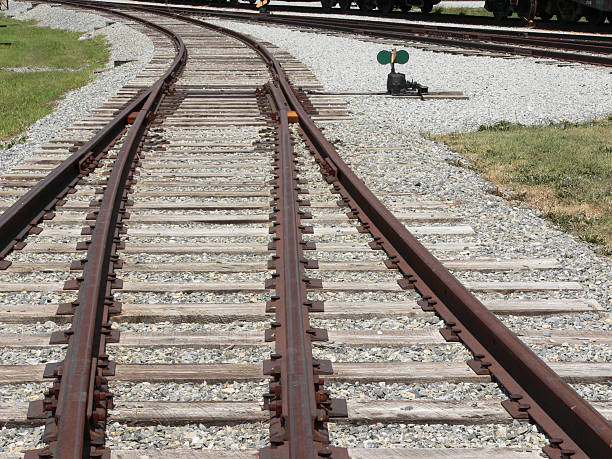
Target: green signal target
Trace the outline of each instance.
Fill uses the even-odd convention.
[[[390,64],[392,63],[392,51],[382,50],[377,55],[377,60],[381,65]],[[400,64],[404,64],[408,62],[409,58],[408,52],[404,50],[396,51],[395,61],[394,63]]]
[[[389,51],[383,50],[378,53],[377,58],[378,62],[382,65],[389,64],[391,63],[391,52]]]
[[[399,50],[401,51],[397,51],[396,56],[396,63],[400,64],[404,64],[408,62],[409,58],[409,56],[408,52],[404,50]]]

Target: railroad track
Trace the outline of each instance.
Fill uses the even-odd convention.
[[[378,10],[363,11],[355,7],[343,12],[340,8],[332,8],[330,12],[324,13],[319,2],[310,6],[299,5],[283,2],[272,2],[267,7],[270,12],[311,13],[320,15],[324,14],[330,17],[338,15],[348,15],[356,17],[368,17],[415,21],[444,24],[456,24],[478,26],[527,28],[524,19],[517,17],[510,17],[500,21],[493,17],[465,15],[456,15],[437,13],[421,13],[414,9],[408,13],[396,11],[386,14]],[[609,33],[610,24],[597,25],[586,22],[577,22],[566,24],[553,20],[545,21],[538,18],[528,27],[545,30],[557,30],[581,32]],[[233,6],[221,1],[219,2],[207,2],[207,7],[239,9],[249,11],[255,10],[254,5],[243,2]],[[203,2],[196,0],[185,0],[177,3],[188,5],[202,5]]]
[[[525,30],[521,31],[504,29],[455,27],[457,26],[386,22],[373,20],[355,20],[344,18],[296,15],[267,15],[247,14],[249,21],[277,24],[302,28],[307,27],[337,33],[348,33],[384,39],[393,39],[426,44],[429,50],[438,48],[443,52],[449,52],[451,47],[456,52],[470,55],[484,53],[490,56],[500,56],[514,55],[547,58],[565,61],[608,66],[612,66],[612,38],[608,35],[587,35],[580,33],[573,34]],[[245,19],[245,13],[223,12],[208,9],[206,14],[231,19]]]
[[[343,17],[318,15],[296,15],[286,14],[264,15],[255,12],[239,11],[229,11],[219,8],[164,5],[164,8],[170,8],[187,13],[198,14],[232,20],[246,20],[257,23],[272,24],[301,28],[312,28],[333,33],[347,33],[389,40],[394,39],[417,44],[430,50],[471,55],[504,56],[513,55],[552,59],[571,62],[608,66],[612,66],[612,40],[609,34],[562,33],[549,31],[527,29],[521,30],[502,28],[478,27],[467,27],[439,24],[401,23],[382,20],[351,19]],[[153,7],[155,3],[150,2],[146,5]]]
[[[447,423],[484,437],[499,427],[517,423],[533,451],[502,448],[469,449],[469,441],[451,453],[468,457],[539,457],[540,446],[552,457],[606,457],[612,437],[610,424],[561,380],[586,384],[610,380],[612,365],[580,362],[554,364],[551,371],[488,311],[503,315],[601,309],[594,300],[498,300],[483,305],[468,292],[580,290],[577,282],[458,282],[407,232],[426,238],[429,249],[448,253],[443,265],[455,271],[549,270],[561,268],[554,259],[464,260],[452,258],[473,232],[446,202],[391,199],[392,215],[351,172],[313,122],[342,119],[348,115],[336,98],[308,98],[288,84],[307,90],[321,89],[307,69],[287,54],[239,35],[192,19],[139,11],[121,19],[148,33],[156,47],[155,57],[138,78],[87,119],[73,127],[72,136],[53,141],[24,166],[3,177],[2,256],[0,322],[9,323],[0,339],[22,364],[0,366],[0,382],[13,401],[1,406],[2,423],[10,428],[35,428],[43,424],[48,449],[29,453],[29,457],[101,457],[110,449],[113,457],[184,457],[186,447],[193,457],[245,457],[259,450],[261,457],[445,457],[445,450],[342,448],[347,436],[359,437],[360,429],[385,432],[391,425],[402,424],[409,435],[443,431]],[[522,339],[529,345],[582,342],[583,332],[559,331],[548,335],[526,332]],[[468,399],[446,399],[448,385],[474,385],[475,393]],[[376,401],[374,393],[387,385],[403,388],[406,396]],[[33,396],[47,389],[46,396],[29,404],[16,393],[28,387]],[[407,394],[420,388],[433,394],[421,400]],[[603,416],[610,418],[610,403],[596,403]],[[608,334],[591,332],[588,338],[609,342]],[[243,434],[239,446],[228,440],[237,429]],[[529,426],[529,419],[539,425],[549,440]],[[224,451],[224,446],[244,448],[246,453]],[[367,317],[372,326],[356,326]]]

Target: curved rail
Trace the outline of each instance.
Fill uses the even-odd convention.
[[[133,161],[141,140],[166,88],[183,66],[186,60],[187,53],[183,40],[169,30],[134,17],[126,16],[151,26],[172,38],[177,49],[177,54],[171,66],[165,73],[146,93],[146,98],[117,156],[100,205],[88,250],[83,276],[81,281],[71,329],[64,333],[69,336],[66,356],[61,368],[55,366],[55,373],[61,383],[56,391],[57,398],[56,408],[49,407],[52,418],[47,424],[46,437],[52,444],[46,449],[29,452],[26,457],[52,457],[66,459],[76,459],[84,457],[98,457],[104,451],[100,448],[104,443],[104,427],[107,410],[112,407],[112,395],[107,392],[106,379],[113,371],[105,353],[105,344],[115,338],[107,325],[112,306],[117,310],[117,305],[113,303],[111,291],[114,279],[114,265],[125,208],[130,176],[134,169]],[[113,125],[120,122],[114,119]]]
[[[169,13],[161,13],[234,36],[257,51],[269,67],[279,88],[291,109],[297,112],[302,131],[318,156],[327,179],[342,195],[362,224],[361,230],[370,232],[374,238],[373,246],[384,249],[390,257],[389,263],[399,268],[404,275],[401,285],[405,288],[414,288],[423,297],[419,304],[426,310],[435,310],[449,326],[441,332],[447,340],[463,342],[474,354],[474,360],[468,364],[479,374],[490,374],[504,386],[511,398],[503,405],[515,417],[530,417],[549,435],[551,446],[544,449],[550,457],[610,457],[612,453],[612,426],[509,330],[426,250],[348,167],[307,114],[294,92],[284,71],[268,50],[241,34],[191,18]],[[310,435],[296,434],[296,441],[310,441]],[[283,400],[283,413],[296,407],[284,407],[291,400]],[[298,421],[289,416],[284,422],[305,422],[304,416]],[[312,420],[312,410],[304,410],[305,416]],[[325,450],[326,458],[333,452]],[[281,144],[287,146],[284,136]],[[304,394],[298,394],[300,399],[304,400]]]
[[[283,15],[259,15],[251,14],[247,16],[250,21],[288,25],[299,27],[312,27],[317,29],[394,39],[407,40],[468,49],[484,50],[498,53],[555,59],[567,61],[605,66],[612,66],[612,38],[587,38],[576,36],[558,35],[523,32],[514,32],[485,29],[474,30],[449,27],[434,27],[427,25],[354,20],[342,18],[329,18]],[[244,19],[244,13],[220,12],[208,10],[204,13],[200,10],[192,9],[192,13],[208,14],[229,19]],[[585,53],[562,51],[563,49],[578,50]],[[586,54],[588,53],[605,53],[603,54]]]
[[[479,26],[524,28],[526,30],[552,30],[603,33],[608,33],[611,27],[610,23],[599,25],[587,22],[562,23],[556,20],[545,20],[537,19],[528,25],[522,17],[510,17],[500,20],[492,16],[478,16],[466,14],[449,14],[432,12],[424,13],[413,10],[406,12],[394,11],[386,14],[376,9],[368,11],[355,8],[344,11],[332,7],[331,11],[325,12],[316,0],[311,1],[314,6],[296,5],[291,2],[274,0],[265,7],[271,12],[306,13],[324,15],[331,18],[339,15],[369,18],[382,18],[445,24],[459,24]],[[237,9],[242,9],[246,11],[256,11],[255,7],[248,3],[241,3],[225,5],[221,2],[208,1],[205,6],[220,9],[226,8]],[[177,0],[176,3],[198,5],[203,2],[196,0]]]
[[[574,451],[573,457],[607,457],[612,455],[612,426],[605,418],[583,399],[478,300],[395,218],[348,166],[310,118],[295,94],[283,69],[269,51],[254,41],[234,31],[208,24],[207,27],[227,33],[240,39],[259,52],[274,72],[275,77],[291,109],[297,112],[300,125],[309,140],[325,161],[329,171],[328,180],[341,186],[355,205],[365,228],[371,231],[377,244],[384,248],[408,280],[411,288],[415,288],[423,297],[425,304],[436,311],[451,328],[452,334],[463,342],[475,355],[473,368],[481,374],[490,374],[502,383],[511,396],[512,404],[506,409],[525,412],[546,431],[553,446],[546,450],[554,457]],[[182,18],[190,21],[201,22],[190,18]]]
[[[303,15],[267,15],[223,10],[218,8],[195,8],[165,5],[165,8],[148,7],[162,14],[171,8],[177,12],[212,16],[236,20],[248,20],[252,22],[270,23],[300,27],[310,27],[318,29],[394,39],[407,40],[468,49],[483,50],[503,54],[547,58],[573,62],[606,66],[612,66],[612,37],[606,36],[548,32],[525,30],[517,31],[487,28],[465,28],[441,25],[406,23],[396,23],[384,21],[348,19],[332,16],[319,16],[311,17]],[[128,7],[126,3],[114,5]]]
[[[38,232],[36,226],[53,208],[77,183],[80,178],[94,170],[100,157],[114,142],[127,126],[129,115],[140,110],[149,98],[155,85],[140,94],[124,108],[104,127],[91,139],[65,160],[0,215],[0,261],[0,268],[6,269],[11,263],[3,260],[18,243],[22,244],[27,235]],[[149,26],[163,33],[170,32],[152,22]],[[137,18],[131,20],[147,23]],[[94,5],[89,9],[97,9]],[[57,0],[53,3],[62,3]]]

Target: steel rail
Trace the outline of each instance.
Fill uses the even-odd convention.
[[[94,170],[101,156],[128,125],[128,119],[129,115],[140,110],[151,94],[152,87],[143,91],[130,102],[108,123],[93,137],[73,153],[0,215],[0,269],[7,269],[11,263],[4,259],[19,244],[24,245],[24,239],[30,234],[39,233],[36,225],[46,218],[54,207],[78,182],[81,177]],[[167,29],[151,23],[151,27],[163,33]],[[62,3],[74,5],[78,2],[63,2],[54,0],[48,3]],[[136,21],[146,23],[138,18],[132,18]],[[117,15],[127,17],[123,13],[117,12]],[[92,5],[89,9],[100,9]]]
[[[116,253],[122,217],[122,206],[127,200],[127,180],[133,169],[133,161],[140,143],[165,90],[185,63],[187,52],[182,39],[167,29],[155,24],[155,28],[173,39],[177,53],[171,66],[151,88],[118,154],[106,187],[100,206],[88,251],[72,326],[69,332],[68,347],[61,371],[56,372],[61,380],[53,420],[58,427],[51,433],[52,441],[48,448],[29,452],[26,457],[52,457],[66,459],[100,456],[105,451],[97,447],[104,438],[95,438],[96,426],[105,422],[106,412],[111,398],[107,394],[100,396],[100,387],[106,383],[103,377],[108,364],[104,351],[106,337],[110,332],[107,322],[108,308],[112,303],[113,278],[109,275],[113,269],[113,257]],[[143,20],[132,16],[122,15],[130,19],[149,24]]]
[[[610,33],[610,24],[597,25],[586,22],[578,22],[563,24],[555,20],[536,20],[527,26],[524,19],[517,17],[509,17],[501,21],[493,17],[436,13],[422,13],[415,10],[406,13],[402,12],[393,12],[385,14],[378,10],[365,11],[360,9],[353,8],[343,12],[339,9],[332,8],[330,12],[325,12],[316,0],[311,2],[320,6],[311,7],[294,5],[286,2],[273,2],[266,7],[270,13],[279,12],[300,13],[324,15],[331,18],[341,15],[368,18],[381,18],[392,19],[439,24],[443,26],[447,24],[459,24],[475,26],[504,27],[522,28],[527,32],[534,30],[552,30],[588,33]],[[207,1],[205,7],[219,9],[238,9],[258,14],[260,13],[252,4],[240,3],[233,5],[214,4]],[[181,4],[202,6],[201,1],[197,0],[177,0],[177,3]],[[160,3],[160,0],[135,0],[149,2]]]
[[[560,34],[519,32],[513,31],[489,29],[473,29],[454,27],[434,27],[426,25],[416,25],[400,23],[392,23],[384,21],[368,21],[334,18],[330,19],[317,17],[307,18],[307,24],[319,27],[332,27],[336,30],[355,31],[365,34],[390,34],[389,37],[400,38],[397,34],[401,34],[402,39],[424,39],[421,37],[442,37],[447,40],[452,39],[462,46],[470,40],[487,41],[514,45],[512,46],[522,45],[598,53],[612,53],[612,37],[585,37],[578,34]],[[288,16],[288,23],[298,25],[302,22]]]
[[[490,374],[506,388],[513,402],[504,406],[517,417],[527,415],[543,428],[550,438],[552,446],[544,451],[552,457],[561,457],[575,451],[573,458],[600,457],[612,457],[612,425],[596,410],[582,398],[460,283],[406,228],[376,197],[348,166],[314,123],[297,97],[282,67],[266,48],[237,32],[208,23],[207,27],[235,36],[258,51],[268,64],[291,109],[297,112],[300,125],[309,141],[325,160],[329,180],[343,187],[362,213],[364,226],[372,230],[378,246],[385,248],[414,288],[423,296],[426,305],[437,311],[452,329],[452,339],[461,340],[475,355],[473,366],[478,373]],[[192,18],[183,18],[191,22],[207,24]]]
[[[408,24],[321,17],[311,18],[304,16],[247,14],[240,12],[217,11],[209,9],[181,7],[172,8],[176,11],[192,14],[216,16],[228,19],[247,20],[267,24],[271,23],[299,27],[310,27],[327,30],[402,40],[409,40],[468,49],[484,50],[498,53],[534,57],[549,58],[566,61],[605,66],[612,66],[612,38],[606,37],[589,38],[574,34],[556,34],[540,33],[501,31],[497,32],[493,29],[465,29],[454,27]],[[565,44],[572,49],[586,48],[604,54],[583,54],[558,50]],[[149,7],[148,9],[159,13],[177,14],[168,12],[168,8]],[[117,7],[130,8],[128,4],[108,4]],[[147,10],[147,7],[134,6],[133,8]],[[500,43],[492,43],[495,39]],[[531,43],[534,47],[526,47]],[[430,35],[445,35],[444,37]],[[482,37],[474,40],[478,36]],[[547,46],[542,48],[537,46]]]
[[[612,455],[612,426],[606,419],[581,397],[506,327],[449,272],[401,223],[376,197],[346,164],[309,116],[296,95],[282,67],[266,48],[234,31],[230,31],[218,26],[207,26],[232,35],[248,43],[261,54],[270,66],[289,105],[298,115],[300,125],[309,140],[326,161],[330,180],[338,180],[369,221],[363,222],[380,233],[374,237],[387,239],[387,249],[401,258],[402,263],[397,263],[407,278],[417,276],[411,284],[426,298],[427,303],[448,319],[447,324],[453,323],[451,316],[456,317],[456,325],[452,325],[453,334],[472,350],[481,366],[475,370],[493,375],[507,389],[515,403],[515,408],[526,413],[545,430],[552,440],[553,448],[547,453],[560,455],[576,449],[575,457],[607,457]],[[533,403],[526,403],[529,398]]]
[[[477,24],[470,28],[431,22],[426,24],[412,23],[396,23],[388,21],[379,21],[375,18],[369,19],[362,19],[340,18],[333,15],[326,15],[312,11],[313,16],[301,15],[263,15],[254,10],[247,7],[244,12],[228,11],[224,6],[190,6],[183,4],[174,5],[163,2],[164,7],[179,11],[204,14],[221,15],[231,18],[249,19],[266,21],[284,17],[292,19],[303,19],[330,22],[342,22],[356,26],[363,25],[370,27],[404,27],[406,31],[426,33],[430,32],[443,31],[453,32],[459,34],[486,33],[496,36],[520,38],[530,38],[561,39],[573,41],[583,41],[585,44],[592,41],[609,41],[610,34],[587,34],[583,32],[574,32],[570,31],[561,33],[555,31],[527,28],[519,30],[504,28],[478,27]],[[160,3],[155,1],[147,3]],[[364,17],[368,15],[356,15]]]
[[[608,35],[587,35],[583,33],[561,33],[546,31],[535,31],[531,29],[520,30],[470,27],[470,28],[448,25],[401,23],[397,23],[386,21],[351,19],[332,16],[320,16],[264,15],[253,13],[248,14],[201,8],[189,10],[205,14],[210,12],[216,15],[221,14],[236,18],[246,18],[264,22],[273,21],[279,18],[286,18],[294,24],[299,25],[301,20],[306,20],[308,24],[339,24],[351,27],[355,29],[388,29],[415,34],[439,34],[444,33],[456,38],[485,37],[492,41],[506,42],[510,40],[516,40],[522,44],[528,44],[530,39],[534,42],[541,40],[541,46],[554,47],[562,47],[567,46],[573,49],[584,50],[583,46],[588,47],[593,46],[593,49],[586,49],[594,52],[598,49],[612,45],[612,37]]]
[[[346,19],[282,15],[262,15],[233,12],[182,8],[192,14],[209,15],[230,19],[247,20],[267,24],[271,23],[299,27],[309,27],[326,30],[409,41],[409,40],[446,46],[489,51],[499,53],[534,57],[549,58],[566,61],[605,66],[612,66],[612,57],[605,54],[612,54],[612,42],[605,37],[589,38],[564,34],[554,38],[547,34],[523,32],[513,33],[506,31],[496,32],[492,29],[476,30],[415,24],[407,24]],[[566,48],[574,50],[583,50],[601,54],[584,54],[558,50]]]
[[[405,288],[414,288],[424,297],[420,304],[426,309],[435,310],[450,327],[442,330],[443,336],[450,340],[462,342],[475,354],[470,366],[479,374],[490,374],[504,386],[510,395],[512,403],[503,405],[515,417],[530,416],[550,436],[553,447],[544,450],[552,457],[562,457],[574,451],[572,458],[587,458],[612,457],[612,425],[596,410],[582,398],[458,281],[406,228],[376,197],[341,158],[331,143],[327,141],[314,122],[310,119],[287,81],[280,80],[281,87],[290,105],[298,114],[301,126],[308,140],[323,161],[329,181],[345,191],[346,202],[352,203],[352,213],[362,221],[362,231],[371,232],[374,237],[374,247],[383,249],[389,254],[390,264],[400,269],[406,278]]]
[[[354,174],[308,116],[296,95],[280,65],[264,47],[238,33],[191,18],[181,19],[230,34],[253,47],[270,67],[290,108],[297,112],[300,125],[308,141],[319,156],[329,181],[341,192],[345,192],[345,200],[362,223],[362,230],[371,232],[374,237],[374,247],[382,248],[389,254],[390,263],[398,267],[405,277],[404,288],[413,288],[424,297],[419,303],[424,309],[435,310],[449,326],[441,332],[446,339],[461,341],[475,354],[470,366],[480,374],[490,374],[508,390],[511,400],[503,406],[517,417],[528,416],[541,426],[550,438],[551,447],[544,448],[549,457],[610,457],[612,453],[612,426],[509,330],[429,253]]]
[[[65,160],[23,196],[0,215],[0,260],[9,254],[17,244],[23,243],[28,234],[37,233],[36,226],[53,208],[77,183],[80,178],[93,170],[96,166],[96,162],[105,151],[124,130],[130,114],[140,108],[145,102],[150,93],[149,89],[141,94],[124,108],[114,119],[103,128],[91,139]],[[6,269],[11,263],[3,259],[2,268]]]
[[[337,459],[348,459],[348,454],[344,448],[329,447],[326,422],[330,416],[346,417],[346,404],[341,400],[331,400],[328,392],[322,390],[322,381],[319,375],[331,373],[331,362],[313,359],[311,340],[321,340],[321,330],[314,329],[308,325],[308,314],[312,304],[306,297],[306,285],[313,282],[304,276],[304,258],[301,251],[302,244],[299,205],[296,172],[293,162],[293,152],[287,120],[287,105],[280,90],[270,86],[279,121],[279,186],[282,190],[278,195],[280,209],[276,218],[277,228],[282,230],[278,251],[280,261],[278,271],[280,281],[275,285],[277,289],[279,326],[273,330],[278,333],[277,350],[283,354],[274,354],[272,360],[266,362],[270,374],[279,374],[280,388],[274,389],[275,381],[271,383],[271,392],[281,392],[278,400],[267,399],[266,403],[275,404],[281,414],[271,421],[271,435],[273,446],[261,451],[261,456],[268,458],[291,458],[322,457]],[[265,48],[261,48],[238,34],[234,35],[256,50],[270,67],[274,60]],[[98,238],[98,225],[91,245],[98,241],[108,247],[110,233],[101,230]],[[91,294],[97,294],[101,301],[108,300],[108,289],[98,288]],[[228,33],[225,29],[212,26],[196,20],[187,21]],[[94,270],[103,275],[104,265],[95,264]],[[81,291],[89,284],[87,268]],[[87,354],[87,350],[90,341],[86,341],[82,354]],[[95,255],[91,246],[88,253],[88,259]],[[61,417],[58,432],[58,445],[61,432]],[[62,453],[56,457],[75,457]],[[78,304],[85,304],[86,299],[82,300],[80,295]],[[68,2],[72,4],[86,5],[82,2]],[[282,369],[276,369],[273,364],[280,364]],[[77,384],[82,387],[85,383],[78,380]],[[77,343],[74,335],[71,342]],[[74,421],[70,420],[66,424],[71,425]],[[184,21],[188,18],[177,17]],[[104,214],[101,210],[99,218]]]
[[[409,41],[413,41],[470,49],[484,50],[504,54],[508,54],[557,59],[566,61],[607,66],[612,66],[612,56],[596,54],[583,54],[561,51],[555,48],[563,48],[563,43],[546,42],[540,39],[535,42],[531,38],[519,39],[510,36],[505,43],[495,43],[488,41],[494,39],[492,34],[471,33],[467,31],[462,33],[447,32],[442,29],[435,32],[439,35],[446,35],[445,37],[425,35],[421,32],[415,31],[413,26],[404,26],[400,24],[394,24],[388,28],[382,28],[377,24],[366,26],[357,21],[335,19],[331,20],[299,17],[271,16],[253,19],[258,22],[291,25],[298,27],[312,27],[325,30]],[[612,45],[606,51],[603,46],[596,46],[597,51],[612,54]],[[465,38],[466,33],[472,35],[469,39]],[[541,48],[537,46],[547,45],[549,48]],[[475,36],[481,35],[480,39],[474,40]],[[528,43],[536,47],[525,47]],[[584,47],[591,47],[590,43]]]
[[[272,375],[274,379],[270,384],[270,393],[266,400],[266,407],[271,413],[271,430],[270,435],[272,446],[262,451],[261,458],[318,458],[318,452],[330,442],[324,425],[326,411],[318,412],[317,393],[318,378],[315,374],[316,369],[313,357],[308,312],[304,264],[308,263],[303,256],[301,230],[302,226],[299,210],[299,190],[292,143],[288,120],[288,107],[280,90],[274,84],[267,84],[266,89],[270,94],[275,107],[274,113],[277,123],[278,152],[276,156],[272,230],[276,235],[273,244],[277,253],[270,262],[277,270],[274,278],[275,296],[268,306],[276,311],[276,323],[268,335],[275,340],[276,348],[273,358],[264,364],[264,374]]]

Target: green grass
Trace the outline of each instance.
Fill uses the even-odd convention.
[[[64,70],[16,72],[0,69],[0,140],[7,140],[18,135],[34,122],[52,112],[55,103],[65,92],[82,86],[91,81],[95,70],[103,67],[109,56],[108,47],[102,36],[91,39],[79,40],[80,34],[46,27],[36,27],[34,21],[17,21],[0,15],[0,23],[9,25],[0,29],[0,42],[11,42],[10,46],[0,46],[0,67],[6,68],[23,67],[32,67],[36,68],[49,67]]]
[[[0,67],[46,67],[79,69],[93,64],[104,65],[108,57],[103,37],[97,36],[92,39],[78,40],[81,34],[79,33],[36,26],[34,21],[20,21],[0,16],[0,24],[6,24],[7,27],[0,29],[0,41],[13,43],[9,46],[0,46]]]
[[[549,218],[567,231],[586,241],[600,245],[603,253],[612,256],[612,115],[608,119],[581,124],[565,123],[528,127],[502,121],[492,126],[481,126],[477,132],[431,136],[435,140],[442,141],[471,161],[475,169],[483,173],[486,178],[502,186],[513,190],[510,197],[522,200],[541,211]]]
[[[434,13],[441,14],[466,16],[482,16],[493,17],[493,13],[490,12],[483,8],[451,7],[445,7],[435,6],[432,11]]]
[[[88,83],[91,79],[91,69],[85,69],[77,72],[63,71],[28,72],[22,73],[0,70],[0,139],[7,139],[17,135],[26,129],[34,122],[52,112],[56,101],[66,92],[72,89],[78,88]]]

